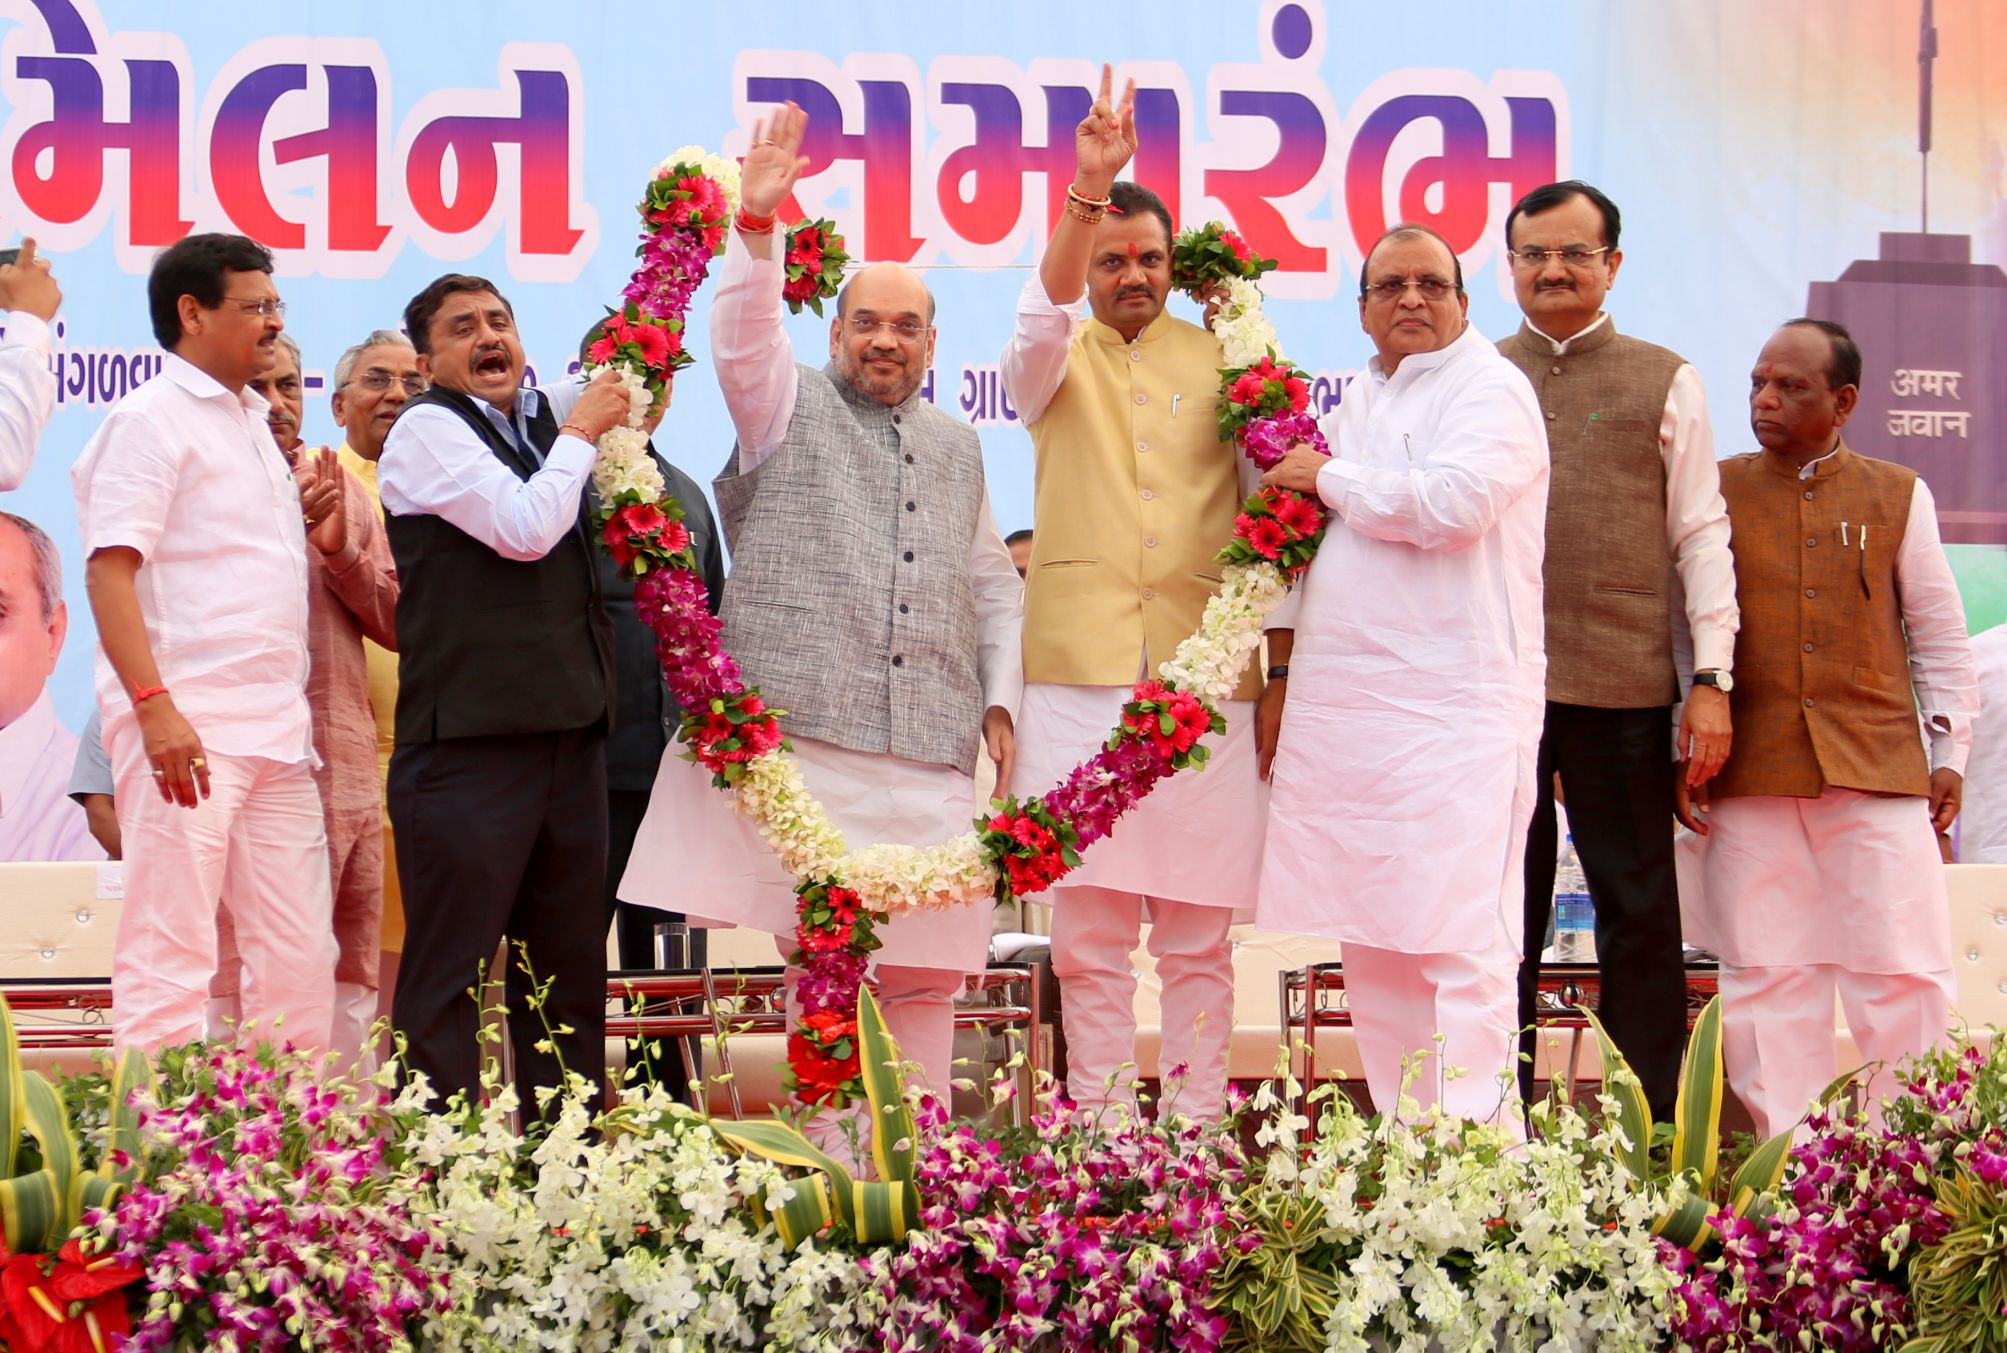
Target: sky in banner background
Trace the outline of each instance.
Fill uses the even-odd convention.
[[[1880,232],[1918,230],[1917,0],[1685,0],[1677,5],[1451,0],[1399,9],[1349,0],[1085,5],[1027,0],[1006,9],[859,3],[818,17],[725,7],[655,11],[593,4],[255,5],[216,0],[0,0],[1,243],[30,231],[46,241],[64,285],[63,395],[30,482],[4,505],[46,525],[63,548],[73,632],[55,681],[60,712],[74,727],[86,716],[91,641],[67,470],[115,396],[156,362],[144,310],[144,271],[156,245],[182,228],[242,230],[282,245],[279,284],[309,370],[308,440],[335,440],[324,380],[341,349],[374,327],[394,326],[409,295],[449,267],[491,276],[513,299],[538,376],[562,375],[577,338],[631,269],[634,200],[656,160],[686,142],[741,151],[751,109],[790,91],[817,111],[800,205],[836,219],[855,253],[923,265],[941,303],[933,397],[981,427],[1000,528],[1030,524],[1031,448],[1004,404],[994,373],[1013,309],[1071,168],[1070,134],[1103,58],[1142,84],[1140,177],[1173,197],[1182,222],[1227,217],[1285,266],[1271,281],[1272,313],[1292,356],[1322,375],[1317,397],[1330,403],[1370,352],[1354,304],[1361,243],[1398,216],[1424,214],[1461,248],[1477,326],[1495,338],[1516,325],[1500,232],[1514,193],[1551,177],[1585,176],[1625,209],[1624,264],[1610,307],[1625,329],[1682,351],[1706,378],[1723,453],[1750,448],[1744,393],[1750,362],[1774,323],[1808,309],[1808,287],[1876,255]],[[1968,237],[1974,262],[2007,263],[2007,3],[1938,0],[1930,227]],[[704,355],[704,298],[692,319],[699,365],[683,375],[659,445],[701,481],[722,466],[732,435]],[[1975,629],[2007,618],[2007,550],[1976,543],[1952,547]],[[1965,343],[1965,390],[1999,385],[2007,354],[2007,319]],[[1977,415],[1951,451],[1990,457],[2007,483],[2007,439],[1998,416]],[[806,315],[789,326],[806,360],[826,353],[826,323]]]

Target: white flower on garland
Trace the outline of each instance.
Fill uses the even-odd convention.
[[[1213,323],[1212,332],[1222,345],[1225,366],[1235,368],[1256,364],[1264,355],[1282,356],[1278,335],[1272,323],[1264,314],[1260,286],[1255,280],[1237,277],[1226,280],[1227,297]]]

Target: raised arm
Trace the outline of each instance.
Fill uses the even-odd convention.
[[[37,258],[33,238],[24,238],[17,262],[0,266],[0,308],[9,311],[5,339],[0,345],[0,492],[17,488],[25,480],[55,399],[55,378],[49,367],[49,324],[61,302],[61,293],[45,259]]]
[[[1134,116],[1135,81],[1127,81],[1119,106],[1112,103],[1112,67],[1104,63],[1099,93],[1086,118],[1075,128],[1076,168],[1073,186],[1083,197],[1103,199],[1138,147]],[[1063,306],[1078,298],[1084,291],[1095,231],[1094,223],[1069,210],[1062,213],[1049,241],[1039,271],[1048,298]]]
[[[767,120],[756,122],[741,173],[741,209],[733,224],[710,313],[713,356],[722,392],[738,438],[741,474],[748,472],[786,436],[795,400],[797,373],[782,319],[783,268],[775,239],[779,226],[776,215],[809,161],[799,153],[806,126],[806,114],[790,101]]]

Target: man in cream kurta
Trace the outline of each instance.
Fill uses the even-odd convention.
[[[1275,758],[1258,921],[1265,928],[1339,938],[1358,1045],[1376,1109],[1392,1113],[1403,1090],[1404,1062],[1417,1065],[1404,1093],[1453,1115],[1518,1124],[1513,1066],[1525,840],[1544,708],[1543,561],[1548,463],[1543,421],[1527,379],[1468,323],[1459,263],[1433,232],[1398,226],[1371,250],[1362,278],[1361,319],[1379,351],[1324,424],[1331,459],[1298,447],[1266,479],[1319,496],[1333,513],[1329,532],[1305,579],[1293,642],[1270,636],[1292,667]]]
[[[1155,193],[1114,179],[1135,149],[1131,92],[1113,109],[1106,73],[1100,97],[1077,132],[1074,194],[1021,298],[1002,378],[1036,451],[1035,534],[1027,579],[1024,706],[1017,784],[1026,794],[1049,791],[1104,744],[1138,678],[1155,670],[1193,630],[1220,579],[1213,555],[1230,540],[1243,493],[1233,448],[1216,431],[1220,345],[1209,332],[1164,312],[1171,279],[1171,220]],[[1229,926],[1251,912],[1264,805],[1255,763],[1253,704],[1261,674],[1251,669],[1224,711],[1227,727],[1203,772],[1188,771],[1160,785],[1053,890],[1053,968],[1060,980],[1071,1098],[1088,1107],[1128,1098],[1122,1067],[1135,1059],[1134,974],[1131,959],[1146,911],[1162,989],[1160,1072],[1170,1107],[1198,1119],[1217,1118],[1223,1103],[1234,995]]]
[[[1013,719],[1021,688],[1019,641],[1023,588],[990,515],[976,435],[918,394],[933,343],[932,302],[916,275],[893,264],[864,269],[847,284],[831,327],[831,365],[820,371],[796,364],[781,321],[782,268],[771,218],[794,184],[806,117],[790,104],[745,160],[741,203],[711,310],[713,352],[738,445],[716,488],[734,559],[721,610],[726,646],[785,719],[804,780],[855,850],[876,843],[935,845],[971,830],[978,736],[1007,784]],[[794,950],[795,884],[754,827],[710,783],[709,771],[665,755],[619,892],[621,901],[689,913],[693,924],[742,924],[777,935],[783,955]],[[899,916],[880,926],[874,974],[888,1029],[934,1090],[945,1095],[950,1073],[953,996],[987,962],[992,906],[988,902]]]

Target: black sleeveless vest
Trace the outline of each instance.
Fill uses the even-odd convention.
[[[584,518],[539,561],[511,561],[438,516],[386,514],[387,533],[398,571],[399,689],[394,730],[399,743],[570,730],[610,723],[613,700],[612,640]],[[468,395],[435,386],[406,405],[434,404],[452,411],[518,476],[527,480],[536,470]],[[528,423],[530,440],[540,453],[549,452],[558,431],[542,399]]]

